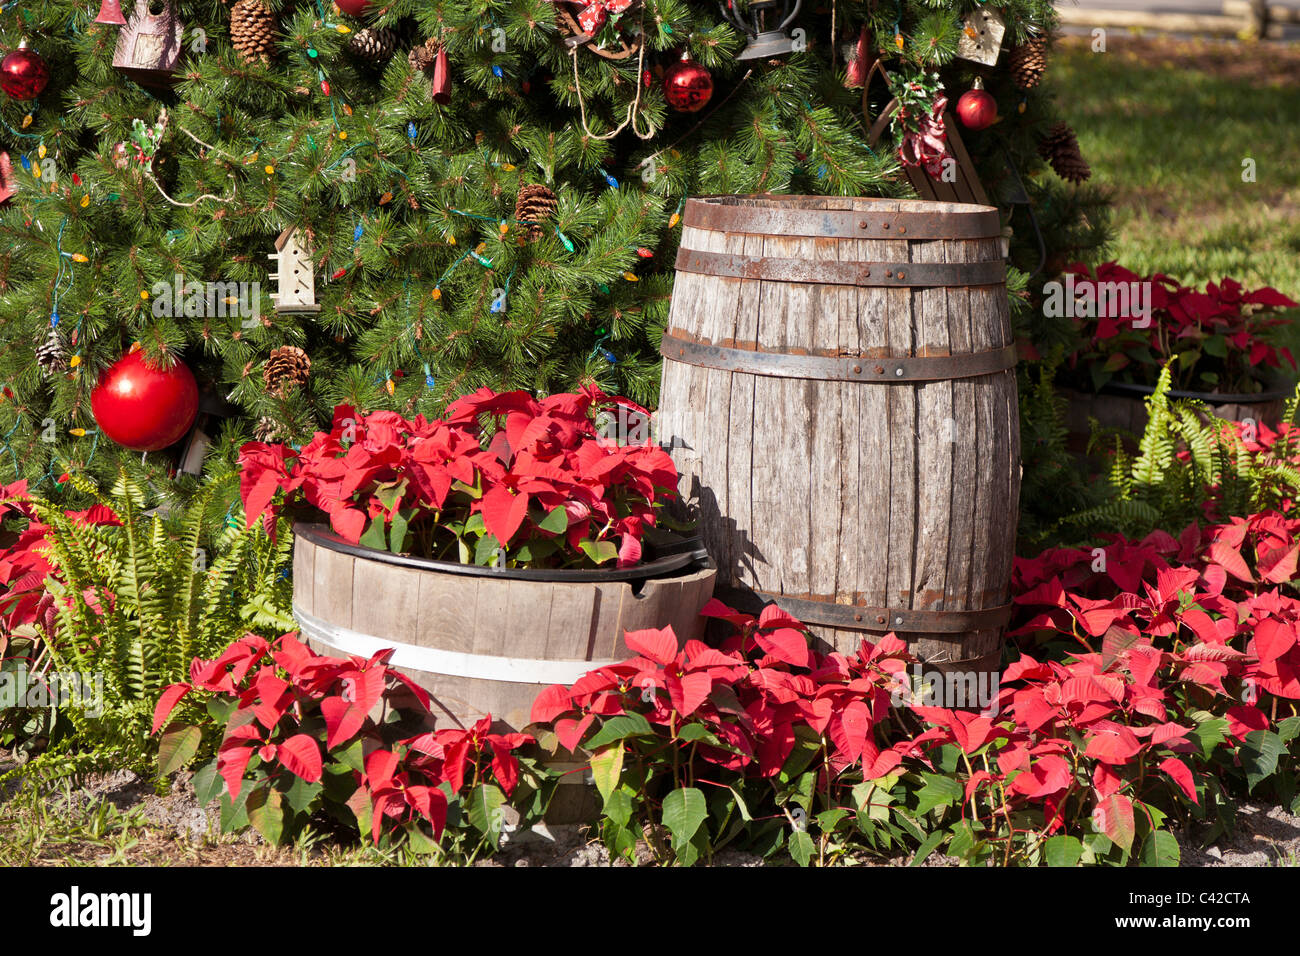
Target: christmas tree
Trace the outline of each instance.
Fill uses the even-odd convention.
[[[998,8],[955,0],[687,2],[683,0],[343,0],[335,6],[316,0],[127,0],[126,6],[35,0],[2,6],[0,144],[9,162],[0,189],[0,423],[12,478],[56,482],[65,470],[111,468],[118,445],[158,451],[193,419],[187,369],[197,378],[201,430],[216,440],[218,458],[245,439],[304,441],[337,403],[435,415],[454,397],[484,386],[554,393],[586,381],[653,405],[658,385],[658,344],[670,296],[681,209],[687,195],[766,192],[865,195],[945,194],[961,140],[986,198],[1005,212],[1014,290],[1092,252],[1105,237],[1102,197],[1080,182],[1088,170],[1041,85],[1055,18],[1049,0],[1015,0]],[[189,442],[187,455],[148,455],[144,466],[161,479],[179,464],[196,473],[203,445]],[[163,395],[142,418],[130,403],[143,384]],[[118,396],[91,398],[110,369],[123,381]],[[1047,345],[1058,331],[1031,325],[1026,337]]]

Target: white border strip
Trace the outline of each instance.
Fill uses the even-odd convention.
[[[395,648],[390,664],[441,675],[539,685],[561,684],[569,685],[591,670],[619,663],[613,660],[586,661],[521,659],[459,652],[406,644],[361,633],[329,623],[303,611],[294,605],[293,612],[305,635],[344,653],[368,658],[381,649]]]

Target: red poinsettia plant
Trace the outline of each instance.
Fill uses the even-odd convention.
[[[1175,388],[1202,392],[1252,394],[1266,389],[1268,374],[1297,367],[1292,353],[1276,341],[1276,329],[1288,321],[1280,312],[1299,304],[1270,286],[1249,290],[1231,278],[1207,285],[1203,291],[1189,287],[1162,273],[1143,277],[1112,262],[1099,265],[1093,273],[1084,264],[1073,264],[1062,282],[1064,299],[1054,304],[1049,296],[1046,308],[1058,308],[1074,318],[1083,345],[1071,356],[1067,365],[1096,390],[1113,381],[1154,387],[1161,367],[1170,362]]]
[[[850,653],[821,653],[810,647],[803,624],[771,605],[755,618],[714,601],[702,611],[734,629],[713,648],[695,640],[681,645],[671,629],[634,631],[624,636],[633,658],[588,673],[571,687],[547,687],[532,708],[540,739],[591,752],[590,768],[603,800],[602,836],[613,851],[630,855],[638,834],[664,832],[656,849],[662,859],[689,864],[735,841],[771,854],[784,847],[798,863],[828,862],[847,838],[881,849],[917,846],[918,861],[938,847],[971,862],[1123,863],[1138,856],[1146,862],[1174,863],[1179,850],[1163,824],[1170,814],[1197,815],[1214,792],[1216,768],[1291,739],[1297,721],[1272,734],[1274,716],[1259,706],[1279,685],[1261,683],[1259,702],[1215,705],[1222,678],[1243,673],[1244,655],[1223,646],[1165,652],[1146,634],[1097,651],[1081,647],[1055,661],[1023,655],[971,695],[974,675],[956,682],[932,671],[921,677],[905,643],[891,633]],[[1192,708],[1181,688],[1212,688]],[[1203,706],[1226,712],[1226,720],[1199,714]]]
[[[49,555],[50,526],[40,519],[24,478],[0,489],[0,520],[13,518],[15,539],[0,548],[0,656],[4,653],[10,639],[15,635],[29,639],[53,636],[57,609],[54,595],[47,586],[47,578],[60,575]],[[122,524],[117,515],[105,505],[97,504],[86,510],[77,511],[64,509],[64,515],[83,527]]]
[[[159,764],[163,773],[180,767],[194,756],[204,729],[214,720],[221,736],[215,757],[195,774],[195,789],[202,804],[221,798],[223,827],[233,830],[250,823],[274,844],[292,840],[308,823],[330,817],[355,826],[375,843],[409,840],[415,848],[436,853],[451,818],[469,822],[472,841],[494,844],[502,832],[503,816],[493,812],[519,791],[523,772],[535,779],[529,760],[520,761],[519,750],[533,738],[521,733],[492,733],[490,714],[471,727],[434,728],[428,693],[388,663],[394,649],[382,649],[369,658],[317,655],[290,632],[271,642],[251,633],[229,645],[216,659],[192,661],[189,681],[167,686],[155,706],[153,732],[160,735]],[[192,704],[196,696],[203,702],[207,719],[189,722],[203,712]],[[190,703],[187,717],[177,717],[181,704]]]
[[[452,403],[441,420],[406,419],[391,410],[363,414],[348,406],[336,407],[331,431],[318,433],[302,449],[253,442],[241,449],[241,495],[250,524],[287,506],[325,516],[334,530],[347,541],[394,552],[482,565],[552,568],[636,565],[642,558],[644,532],[656,524],[658,506],[675,492],[677,473],[669,455],[654,443],[622,443],[604,433],[597,418],[610,410],[648,422],[650,413],[626,399],[609,397],[592,385],[579,391],[537,399],[524,392],[496,393],[486,388]]]

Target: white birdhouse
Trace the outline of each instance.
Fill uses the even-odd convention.
[[[298,227],[289,227],[280,234],[275,243],[276,253],[267,257],[277,263],[277,272],[269,277],[277,282],[277,291],[270,294],[277,312],[319,312],[321,307],[315,302],[314,281],[314,271],[310,247]]]
[[[993,65],[997,61],[1006,29],[1006,22],[998,10],[986,7],[982,7],[966,15],[963,21],[963,31],[958,39],[957,56],[986,65]]]

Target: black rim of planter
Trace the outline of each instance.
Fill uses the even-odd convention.
[[[294,533],[320,547],[377,562],[459,575],[550,582],[578,583],[593,582],[630,581],[666,576],[685,569],[701,569],[708,565],[708,556],[698,536],[689,538],[672,535],[668,544],[656,548],[646,545],[647,552],[658,555],[633,567],[620,569],[548,569],[496,568],[397,554],[350,543],[323,524],[301,522],[294,525]]]
[[[1277,390],[1255,393],[1212,393],[1172,390],[1166,393],[1169,398],[1198,400],[1210,405],[1264,403],[1289,398],[1293,392],[1289,390]],[[1150,395],[1155,391],[1154,386],[1126,383],[1109,382],[1101,388],[1099,394],[1142,395]]]

